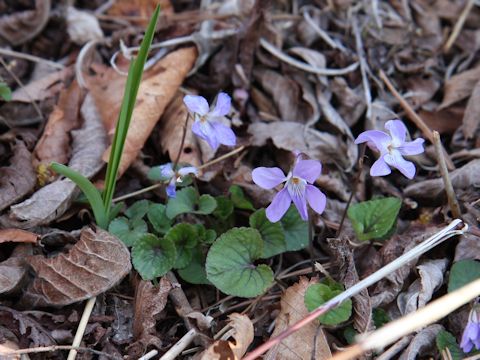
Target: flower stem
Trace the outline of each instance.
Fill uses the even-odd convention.
[[[310,259],[312,274],[316,273],[315,272],[314,249],[313,239],[314,241],[314,230],[313,213],[309,207],[308,212],[308,232]]]
[[[173,164],[173,166],[172,168],[174,172],[176,172],[176,168],[179,162],[185,143],[186,135],[187,131],[187,127],[190,115],[190,113],[187,113],[187,115],[183,128],[183,132],[180,146],[178,151],[177,156]]]
[[[236,154],[242,151],[245,147],[243,145],[235,149],[230,152],[223,155],[204,164],[196,168],[199,170],[200,170],[207,167],[219,162]]]

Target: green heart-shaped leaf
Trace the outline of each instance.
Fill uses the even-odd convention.
[[[125,214],[128,218],[132,220],[139,219],[143,218],[147,213],[149,209],[152,204],[149,200],[139,200],[141,201],[137,201],[130,206],[125,212]]]
[[[147,217],[154,229],[158,234],[163,234],[167,233],[170,228],[171,228],[172,220],[167,217],[166,212],[166,206],[162,204],[154,204],[149,207],[147,214]]]
[[[177,270],[180,277],[184,280],[192,284],[200,284],[211,285],[210,281],[208,281],[205,268],[206,255],[204,255],[199,245],[192,250],[192,257],[190,263],[184,268]]]
[[[165,239],[170,241],[174,243],[176,250],[177,254],[175,263],[174,268],[180,269],[186,267],[190,262],[192,258],[192,250],[197,244],[197,233],[194,225],[186,223],[180,223],[171,228],[166,234]]]
[[[312,311],[329,300],[340,294],[344,290],[332,289],[327,285],[322,283],[309,286],[305,294],[305,305],[309,311]],[[336,325],[348,320],[351,315],[352,309],[352,301],[348,299],[335,308],[318,317],[320,322],[325,325]]]
[[[251,227],[257,229],[260,233],[263,240],[263,249],[262,258],[268,258],[286,251],[286,244],[284,232],[282,226],[279,222],[272,223],[267,219],[265,209],[260,209],[255,212],[250,216],[249,221]]]
[[[133,248],[132,253],[132,262],[135,268],[144,280],[151,280],[157,277],[165,275],[174,265],[176,258],[176,251],[174,243],[170,240],[164,238],[160,239],[156,236],[152,234],[144,234],[137,242]]]
[[[206,266],[207,278],[211,282],[220,290],[226,294],[243,297],[254,297],[266,291],[271,285],[273,281],[273,271],[266,265],[255,265],[254,261],[261,258],[263,250],[263,243],[260,234],[256,229],[248,228],[233,228],[220,236],[211,247],[207,255]]]
[[[448,286],[448,293],[456,290],[479,278],[480,278],[480,262],[473,260],[462,260],[453,264],[451,268],[449,277]]]
[[[280,222],[283,228],[285,237],[286,245],[286,251],[297,251],[303,249],[307,247],[309,242],[308,223],[301,218],[296,208],[292,205],[281,220]]]
[[[177,192],[175,198],[170,199],[167,205],[166,213],[169,218],[172,219],[181,214],[188,213],[207,215],[213,212],[217,206],[216,200],[211,195],[205,195],[199,196],[196,190],[190,186]]]
[[[148,228],[146,223],[141,219],[130,220],[124,217],[115,218],[109,225],[108,231],[120,239],[128,246],[134,246],[141,237],[148,232]]]

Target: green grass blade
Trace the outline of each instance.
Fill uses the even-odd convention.
[[[108,162],[105,183],[105,189],[103,203],[107,212],[107,218],[110,211],[111,203],[115,189],[117,173],[123,151],[128,129],[131,119],[143,72],[149,49],[153,39],[160,10],[158,5],[153,14],[141,45],[136,59],[131,64],[129,70],[122,104],[111,149],[110,157]]]
[[[107,229],[108,225],[108,219],[103,203],[100,193],[90,181],[85,177],[76,171],[64,165],[57,163],[53,163],[49,166],[56,172],[68,178],[76,184],[80,188],[87,198],[92,208],[97,225],[103,229]]]

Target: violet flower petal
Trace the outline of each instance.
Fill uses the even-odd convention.
[[[218,139],[217,139],[215,130],[209,122],[205,122],[197,121],[193,123],[192,128],[192,132],[199,137],[208,142],[208,143],[215,152],[218,149],[219,145]]]
[[[313,183],[320,175],[322,170],[322,166],[320,162],[315,160],[303,160],[299,159],[295,165],[292,172],[293,176],[299,177],[305,180],[309,183]]]
[[[415,167],[413,163],[404,159],[398,150],[395,150],[391,152],[393,153],[385,154],[383,158],[387,164],[394,167],[400,171],[403,175],[410,179],[414,178],[415,172]]]
[[[385,127],[390,133],[391,135],[393,145],[397,147],[397,146],[401,146],[405,141],[406,137],[406,135],[408,131],[404,123],[400,120],[391,120],[386,122]]]
[[[298,211],[301,217],[304,221],[307,221],[308,219],[307,200],[306,202],[305,191],[303,194],[297,195],[290,193],[290,196]]]
[[[370,175],[373,176],[383,176],[388,175],[391,173],[391,169],[385,161],[382,155],[378,160],[374,162],[370,170]]]
[[[261,167],[255,168],[252,172],[252,178],[255,183],[256,184],[261,187],[268,190],[273,188],[285,181],[285,176],[282,170],[276,167],[266,168],[268,167]]]
[[[162,165],[159,167],[160,173],[161,176],[165,178],[170,178],[174,176],[174,173],[171,162],[166,164]]]
[[[171,198],[175,198],[176,196],[176,190],[175,183],[175,179],[171,179],[173,180],[167,185],[166,190],[167,196]]]
[[[319,214],[320,214],[324,211],[326,204],[326,195],[319,190],[319,189],[312,185],[306,185],[306,198],[308,202],[308,203],[313,210]]]
[[[472,341],[474,337],[478,336],[479,329],[478,328],[478,324],[473,323],[469,321],[466,326],[462,335],[462,339],[460,345],[464,353],[468,353],[472,350],[474,345]]]
[[[217,139],[219,143],[228,146],[235,146],[236,142],[236,137],[234,132],[230,128],[219,122],[213,122],[211,124],[216,134]]]
[[[196,113],[202,116],[206,115],[209,111],[209,106],[207,101],[204,97],[200,96],[190,95],[186,95],[183,99],[184,103],[191,112]]]
[[[366,142],[372,142],[375,146],[382,154],[388,152],[388,146],[391,140],[390,136],[384,132],[376,130],[368,130],[360,134],[355,141],[355,144],[358,144]]]
[[[409,142],[405,142],[400,146],[397,148],[399,152],[403,155],[416,155],[424,152],[424,148],[423,145],[425,141],[423,138],[418,138],[413,141]]]
[[[224,116],[229,114],[231,106],[231,99],[229,95],[223,92],[222,92],[218,94],[215,106],[213,110],[210,113],[211,116],[216,117]]]
[[[281,190],[281,191],[277,193],[273,199],[272,203],[267,207],[266,212],[267,217],[270,222],[274,223],[280,220],[287,211],[291,203],[291,198],[289,193],[286,187]]]
[[[178,174],[182,176],[185,176],[191,174],[196,175],[198,174],[198,170],[196,167],[192,166],[188,166],[181,168],[178,170]]]

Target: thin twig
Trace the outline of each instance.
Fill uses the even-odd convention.
[[[182,352],[185,348],[186,349],[197,335],[197,333],[195,329],[191,329],[161,357],[160,358],[159,360],[173,360],[177,358]]]
[[[331,47],[335,49],[337,49],[344,53],[348,52],[347,51],[343,45],[336,44],[338,43],[330,37],[327,32],[320,28],[320,26],[311,18],[308,7],[309,8],[311,6],[308,6],[303,9],[302,15],[308,25],[309,24],[312,28],[320,37],[323,40]]]
[[[415,111],[410,105],[400,94],[395,88],[385,73],[381,69],[379,75],[389,90],[394,96],[407,114],[410,119],[421,131],[426,138],[432,143],[434,142],[432,130],[426,124],[423,120]],[[442,145],[442,150],[445,156],[447,167],[450,171],[454,170],[455,166],[446,151]]]
[[[271,338],[265,343],[246,355],[243,360],[254,360],[268,350],[279,343],[292,334],[314,320],[319,316],[325,313],[353,296],[357,295],[362,291],[406,264],[447,239],[453,236],[464,234],[468,229],[468,225],[465,224],[464,229],[456,230],[457,227],[463,223],[461,219],[455,219],[447,226],[406,253],[346,290],[328,301],[313,311],[304,318],[288,328],[275,337]]]
[[[198,170],[200,170],[210,166],[214,164],[224,160],[244,150],[245,146],[241,146],[235,149],[230,152],[223,155],[204,164],[197,167]]]
[[[452,32],[444,46],[443,50],[446,54],[448,52],[454,43],[460,33],[467,18],[469,14],[475,3],[475,0],[468,0],[468,1],[461,13],[454,27]]]
[[[286,54],[277,48],[266,40],[261,37],[260,42],[261,46],[265,48],[266,50],[279,59],[301,70],[319,75],[328,76],[333,76],[344,75],[354,71],[358,68],[359,63],[355,62],[347,67],[339,69],[321,68],[314,66],[308,64],[300,61]]]
[[[51,345],[53,346],[38,347],[22,349],[8,351],[0,351],[0,356],[11,356],[27,354],[35,353],[52,352],[59,350],[71,350],[73,349],[80,352],[89,352],[93,353],[97,355],[101,355],[111,359],[117,360],[122,359],[117,356],[111,355],[104,352],[84,347],[74,347],[70,345]]]
[[[148,360],[152,358],[158,354],[158,350],[154,350],[156,349],[149,351],[149,352],[138,359],[139,360]]]
[[[364,336],[360,336],[359,342],[355,345],[346,349],[344,352],[339,353],[331,358],[333,360],[345,360],[358,358],[363,353],[369,351],[382,348],[392,343],[406,335],[439,320],[473,299],[480,295],[480,278],[465,286],[434,301],[422,308],[399,319],[389,323],[378,330]]]
[[[75,360],[78,351],[74,349],[79,347],[82,339],[92,311],[96,301],[96,297],[91,297],[93,298],[88,299],[85,305],[85,308],[81,318],[72,344],[72,348],[68,355],[67,360]]]
[[[448,202],[450,209],[454,218],[461,218],[462,216],[459,204],[454,191],[446,164],[445,158],[442,151],[441,144],[440,136],[437,131],[433,131],[434,145],[437,156],[437,160],[439,168],[444,184]]]
[[[172,168],[175,173],[176,169],[176,168],[178,164],[184,147],[187,131],[187,127],[190,116],[190,114],[188,111],[184,124],[183,128],[183,132],[179,149],[175,160]]]
[[[64,65],[48,60],[32,55],[19,52],[0,47],[0,55],[18,58],[38,63],[42,63],[54,68],[63,70],[65,67]]]

